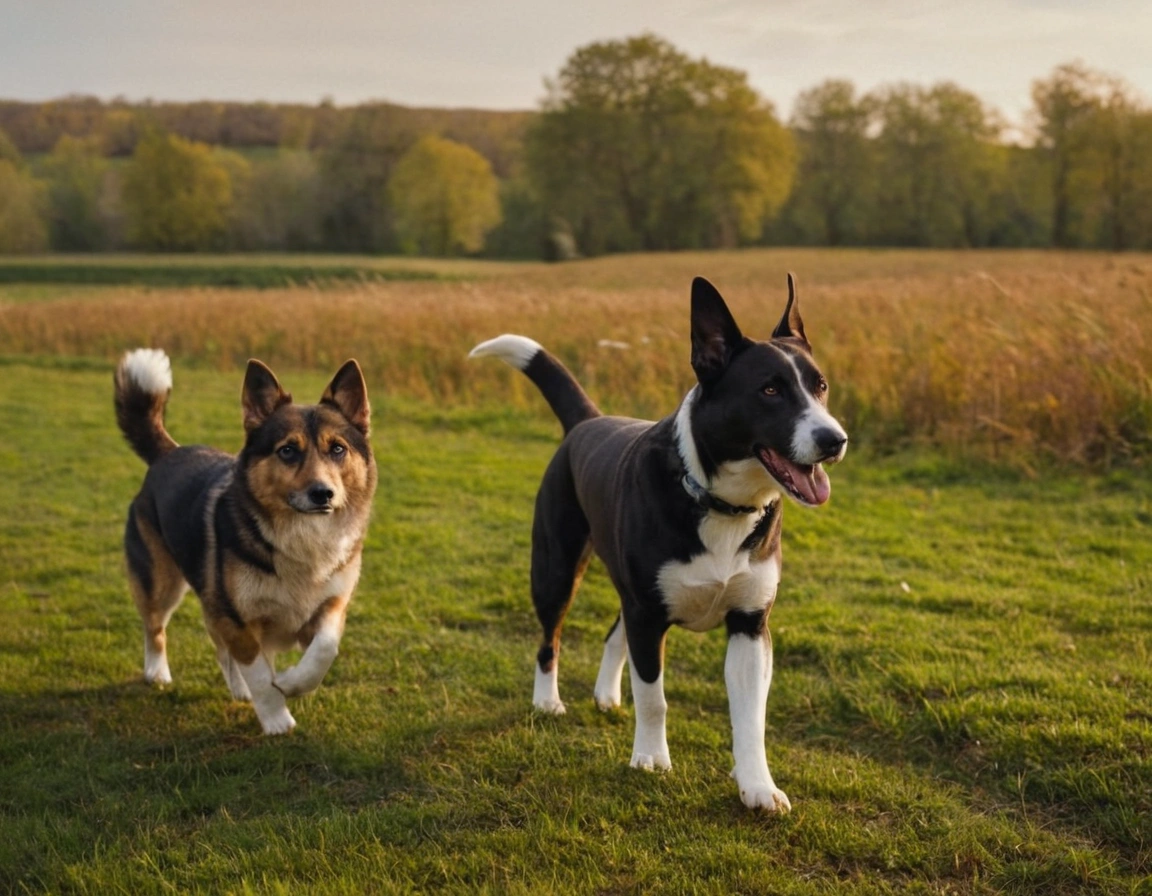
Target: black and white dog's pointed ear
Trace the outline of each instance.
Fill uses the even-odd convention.
[[[691,363],[699,381],[705,383],[718,377],[728,365],[732,357],[744,338],[721,295],[709,281],[697,276],[692,282],[691,303]]]
[[[370,408],[365,380],[361,369],[356,360],[352,359],[344,364],[334,377],[321,398],[321,403],[335,406],[348,420],[354,426],[367,435],[370,428]]]
[[[808,346],[808,341],[805,334],[797,302],[795,277],[790,271],[787,275],[788,289],[788,301],[782,319],[772,333],[772,338],[785,338],[789,337],[801,339]]]
[[[271,369],[257,359],[249,359],[242,391],[243,424],[246,432],[250,432],[258,427],[281,406],[291,402],[293,396],[283,390]]]

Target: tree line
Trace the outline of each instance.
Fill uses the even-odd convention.
[[[617,251],[686,249],[768,244],[970,247],[999,246],[1152,249],[1152,108],[1123,80],[1071,62],[1034,81],[1029,119],[1014,128],[975,95],[952,83],[891,85],[860,94],[849,80],[829,80],[799,94],[786,121],[749,85],[744,72],[688,56],[657,36],[643,36],[582,46],[546,84],[546,97],[537,113],[410,109],[380,102],[352,107],[222,103],[142,103],[75,98],[48,103],[0,102],[0,251],[207,250],[324,251],[563,258]]]

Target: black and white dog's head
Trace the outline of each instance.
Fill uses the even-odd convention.
[[[827,409],[828,384],[814,360],[798,310],[793,276],[788,274],[789,296],[783,316],[766,343],[744,337],[718,291],[703,277],[693,280],[691,302],[691,362],[699,383],[681,409],[690,422],[691,441],[685,462],[710,482],[727,471],[740,471],[739,478],[751,482],[759,478],[767,488],[774,484],[784,493],[805,506],[821,505],[830,497],[830,482],[821,464],[839,462],[846,450],[847,434]],[[683,446],[685,432],[678,433]]]

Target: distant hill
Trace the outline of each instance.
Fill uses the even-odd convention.
[[[108,155],[130,155],[142,129],[150,123],[183,137],[218,146],[240,149],[275,147],[322,149],[331,144],[358,115],[383,120],[387,128],[399,133],[418,134],[432,132],[470,146],[489,159],[497,175],[505,178],[516,164],[526,125],[536,113],[459,109],[415,108],[382,101],[352,106],[337,106],[327,101],[316,105],[201,101],[187,103],[114,100],[106,102],[94,97],[72,96],[46,102],[0,101],[0,126],[23,155],[49,152],[61,136],[98,137]]]

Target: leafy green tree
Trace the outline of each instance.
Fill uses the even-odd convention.
[[[51,241],[54,248],[66,251],[90,251],[105,248],[110,240],[102,208],[108,165],[101,152],[98,138],[78,138],[65,135],[60,138],[43,165],[43,172],[48,182],[48,192],[50,203]]]
[[[1147,211],[1152,193],[1152,115],[1128,84],[1118,78],[1106,78],[1103,82],[1103,91],[1089,125],[1089,139],[1100,180],[1099,244],[1117,251],[1147,245],[1149,236]]]
[[[486,236],[484,251],[486,255],[502,258],[534,258],[549,257],[553,254],[550,247],[551,229],[547,216],[539,198],[529,182],[522,176],[500,182],[501,223]]]
[[[1077,62],[1058,66],[1047,79],[1034,81],[1032,95],[1037,133],[1036,148],[1049,167],[1052,201],[1051,239],[1056,247],[1069,247],[1086,241],[1084,220],[1099,188],[1099,172],[1093,158],[1093,123],[1098,120],[1104,83],[1102,75]]]
[[[432,135],[426,135],[418,140],[397,164],[388,185],[396,231],[402,246],[407,253],[439,256],[477,252],[483,247],[485,235],[500,222],[499,185],[488,161],[476,151],[464,145]]]
[[[996,148],[1001,128],[996,119],[974,95],[948,82],[929,88],[902,84],[882,91],[874,97],[880,131],[876,139],[879,193],[873,216],[880,241],[906,245],[951,246],[985,244],[989,220],[987,196],[996,172]]]
[[[995,173],[986,187],[986,194],[989,218],[986,236],[987,245],[1001,247],[1046,247],[1050,245],[1050,231],[1051,209],[1048,179],[1043,165],[1039,164],[1033,147],[1010,144],[992,147],[992,165]]]
[[[208,249],[220,245],[228,227],[233,196],[229,171],[214,155],[210,147],[175,136],[153,131],[141,139],[124,173],[122,193],[129,241],[139,247],[152,250],[185,251]]]
[[[418,138],[418,134],[410,129],[408,119],[398,108],[385,104],[358,106],[320,158],[320,178],[326,202],[322,225],[324,240],[328,247],[343,251],[381,252],[395,249],[397,245],[387,198],[387,186],[396,163]]]
[[[530,176],[547,209],[570,223],[583,252],[635,249],[669,249],[731,245],[759,238],[765,222],[785,200],[791,184],[795,151],[790,133],[777,121],[772,109],[748,84],[745,73],[693,59],[651,34],[625,40],[590,44],[574,52],[549,88],[543,109],[527,138],[527,163]]]
[[[858,98],[851,82],[844,80],[829,80],[800,94],[796,101],[790,123],[797,136],[800,157],[796,184],[789,202],[794,223],[815,242],[831,246],[861,241],[870,192],[875,186],[873,173],[875,162],[869,127],[872,120],[872,103],[865,98]]]
[[[233,224],[232,241],[236,248],[297,251],[317,249],[320,245],[320,229],[323,207],[317,162],[313,154],[306,151],[281,149],[273,159],[254,161],[242,195],[237,196]]]
[[[47,205],[47,191],[45,185],[8,158],[0,158],[0,253],[26,253],[43,251],[48,248]]]

